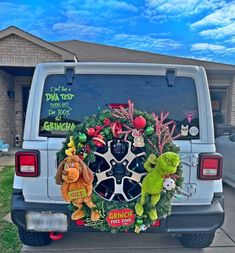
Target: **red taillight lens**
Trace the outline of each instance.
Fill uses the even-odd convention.
[[[223,159],[222,155],[221,155],[217,153],[212,153],[214,154],[200,154],[199,157],[199,161],[198,178],[202,180],[216,180],[221,179],[222,175],[222,167]]]
[[[26,177],[35,177],[39,175],[39,152],[37,151],[20,151],[16,153],[15,158],[15,162],[16,168],[15,166],[17,176]]]

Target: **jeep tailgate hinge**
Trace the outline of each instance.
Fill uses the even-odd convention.
[[[173,87],[174,85],[175,78],[176,76],[176,71],[173,69],[167,69],[166,74],[167,85],[170,87]]]
[[[65,74],[66,78],[66,81],[68,85],[71,85],[73,83],[74,75],[74,69],[72,68],[66,68]]]

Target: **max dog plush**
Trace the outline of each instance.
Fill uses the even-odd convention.
[[[144,165],[144,167],[148,172],[148,173],[143,180],[142,184],[141,197],[140,202],[136,203],[135,210],[137,215],[140,216],[144,213],[144,205],[146,200],[146,196],[149,195],[151,196],[151,203],[152,207],[148,213],[150,220],[156,220],[158,217],[157,211],[155,206],[158,202],[160,198],[160,194],[163,188],[164,176],[166,176],[175,173],[180,162],[180,159],[178,155],[172,152],[167,152],[162,154],[158,158],[153,154],[150,155]]]
[[[60,164],[58,168],[57,173],[55,178],[56,184],[61,184],[61,192],[63,199],[67,202],[72,202],[72,204],[78,208],[76,211],[74,211],[71,217],[72,220],[77,220],[82,218],[86,215],[83,209],[82,211],[83,203],[85,203],[91,210],[91,221],[95,221],[99,220],[100,216],[99,211],[95,210],[96,206],[92,201],[91,197],[92,195],[92,187],[93,189],[92,183],[94,178],[92,172],[84,162],[76,155],[70,155],[64,159]]]

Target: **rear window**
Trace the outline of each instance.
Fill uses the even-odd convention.
[[[85,116],[91,115],[103,109],[109,108],[110,104],[125,104],[129,98],[134,102],[136,108],[150,113],[154,112],[159,115],[161,111],[170,113],[169,118],[174,120],[177,125],[176,131],[182,134],[182,139],[199,139],[199,128],[198,107],[195,83],[193,79],[186,77],[176,77],[173,87],[168,86],[167,81],[165,76],[114,75],[95,75],[81,74],[75,75],[72,84],[67,84],[66,79],[64,75],[50,75],[46,78],[44,88],[41,107],[39,135],[51,137],[65,136],[69,132],[73,130],[75,126],[83,120]]]

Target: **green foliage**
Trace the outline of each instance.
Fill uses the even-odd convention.
[[[8,222],[3,219],[10,211],[10,205],[12,189],[14,173],[14,168],[12,167],[7,167],[0,171],[0,252],[3,253],[15,253],[20,252],[21,247],[22,245],[18,236],[18,234],[17,229],[15,225]]]
[[[107,201],[105,200],[94,192],[92,197],[94,204],[95,202],[101,215],[100,221],[92,222],[90,218],[91,210],[84,206],[83,208],[86,213],[85,221],[87,226],[91,226],[96,229],[102,231],[109,231],[112,233],[119,231],[134,230],[136,223],[128,227],[118,227],[116,228],[110,227],[106,221],[106,216],[109,211],[115,209],[121,209],[126,207],[134,209],[138,199],[130,202]],[[72,134],[76,147],[77,147],[76,154],[80,154],[82,147],[78,148],[79,140],[79,133],[87,133],[87,128],[94,128],[97,126],[103,126],[103,127],[100,133],[104,136],[106,142],[113,139],[114,137],[112,132],[110,126],[104,126],[104,120],[108,118],[111,122],[115,122],[119,121],[122,124],[132,127],[126,119],[118,119],[113,116],[110,110],[106,110],[85,118],[84,122],[76,126]],[[171,191],[161,192],[161,197],[156,206],[159,219],[164,218],[171,213],[171,203],[175,190]],[[153,145],[157,147],[158,143],[157,137],[155,133],[151,134],[144,132],[143,136],[145,141],[145,149],[146,157],[153,153],[158,156],[159,155]],[[145,129],[148,127],[155,127],[155,120],[153,115],[135,109],[134,114],[136,116],[143,116],[146,120],[146,125]],[[143,224],[149,227],[152,223],[147,214],[149,210],[153,208],[150,203],[150,198],[148,195],[146,202],[144,205],[145,214],[135,219],[143,219]],[[91,137],[88,136],[87,141],[85,144],[90,146],[91,151],[86,157],[84,161],[88,164],[95,161],[94,151],[96,151],[96,147],[93,142]],[[163,153],[170,151],[179,155],[180,149],[171,141],[164,146]],[[66,158],[65,151],[69,142],[69,135],[63,143],[63,148],[57,153],[59,162]],[[181,164],[180,164],[177,169],[176,175],[179,177],[176,180],[176,190],[179,190],[183,183]],[[127,139],[133,142],[133,138],[131,134],[129,134]],[[119,137],[124,139],[124,134]]]

